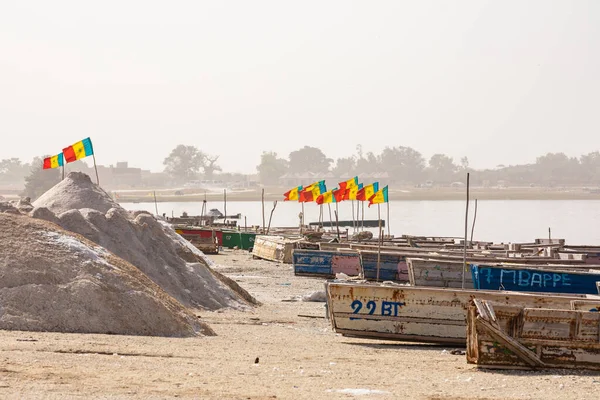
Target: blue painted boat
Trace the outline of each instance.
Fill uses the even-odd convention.
[[[292,254],[294,270],[295,275],[304,276],[311,276],[327,278],[334,278],[337,273],[344,273],[350,276],[358,276],[361,270],[360,259],[358,252],[318,250],[306,249],[294,249]]]
[[[394,252],[381,252],[380,256],[379,279],[381,281],[393,281],[403,283],[409,282],[408,266],[406,260],[407,255]],[[377,269],[378,251],[360,251],[365,279],[370,280],[377,280]]]
[[[594,272],[557,270],[549,269],[534,269],[512,268],[505,266],[498,266],[478,265],[472,264],[471,267],[473,283],[476,289],[491,290],[503,290],[529,292],[567,293],[588,294],[598,294],[597,284],[600,280],[600,273]]]

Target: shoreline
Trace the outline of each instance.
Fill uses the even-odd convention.
[[[513,189],[499,190],[481,190],[475,189],[470,191],[470,198],[481,200],[600,200],[600,193],[592,193],[581,191],[567,191],[517,190]],[[466,190],[442,191],[433,191],[419,190],[417,191],[390,191],[389,195],[390,201],[465,201]],[[167,202],[201,202],[205,199],[209,201],[223,200],[223,193],[213,193],[201,194],[193,193],[180,195],[156,193],[156,202],[162,203]],[[261,201],[261,192],[227,192],[227,202],[246,201]],[[155,202],[154,196],[117,193],[116,200],[120,202],[132,203]],[[265,192],[264,201],[283,201],[283,195],[274,191]]]

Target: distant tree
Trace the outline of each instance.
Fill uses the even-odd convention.
[[[363,152],[363,148],[360,144],[356,146],[357,155],[355,161],[356,165],[355,170],[357,174],[372,173],[381,171],[381,161],[380,156],[376,156],[373,152],[367,152],[366,155]]]
[[[469,166],[469,161],[467,157],[465,156],[463,157],[462,157],[460,161],[461,163],[461,167],[464,171],[468,170]]]
[[[9,159],[4,159],[0,161],[0,182],[14,183],[18,182],[22,182],[25,177],[28,173],[30,168],[30,165],[22,163],[18,158],[11,158]]]
[[[350,177],[351,174],[353,174],[356,168],[356,160],[352,157],[347,157],[343,158],[337,158],[335,166],[332,170],[333,174],[337,177],[346,177],[346,176]]]
[[[200,151],[194,146],[183,145],[179,145],[171,151],[168,157],[164,159],[163,164],[165,167],[165,172],[172,176],[177,181],[180,183],[195,179],[200,169],[204,167],[205,154]]]
[[[288,164],[287,160],[277,157],[277,153],[273,152],[263,152],[261,156],[261,161],[257,168],[259,175],[260,183],[267,185],[277,184],[279,178],[287,172]]]
[[[318,148],[307,146],[305,146],[298,150],[291,152],[289,156],[289,168],[290,172],[296,172],[300,173],[304,172],[323,173],[329,171],[330,166],[333,161],[332,159],[326,157],[324,153]]]
[[[390,179],[401,182],[408,182],[417,183],[422,179],[425,166],[425,160],[419,152],[409,147],[400,146],[398,147],[386,147],[383,151],[380,158],[381,162],[381,168],[390,175]]]
[[[580,170],[580,166],[578,158],[570,158],[563,153],[549,153],[536,159],[536,173],[538,181],[551,185],[559,183],[565,183],[577,181]]]
[[[217,159],[218,161],[219,156],[212,156],[204,155],[203,158],[202,164],[202,168],[204,173],[205,179],[212,180],[213,178],[214,172],[218,171],[222,171],[222,168],[216,164]]]
[[[581,178],[587,182],[596,184],[600,184],[600,152],[596,151],[587,154],[580,157],[581,174]]]
[[[429,161],[429,166],[431,174],[431,178],[436,181],[450,183],[454,179],[457,167],[454,163],[452,158],[447,156],[443,154],[434,154]]]
[[[45,156],[41,158],[38,157],[34,158],[31,164],[29,175],[25,176],[25,188],[21,195],[24,197],[30,197],[33,202],[36,199],[59,182],[61,177],[61,173],[60,168],[50,169],[43,170],[43,159],[49,156]]]

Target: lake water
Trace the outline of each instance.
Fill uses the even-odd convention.
[[[473,239],[500,242],[529,242],[536,238],[548,237],[548,228],[552,228],[552,237],[565,239],[572,244],[600,245],[600,200],[514,200],[508,201],[498,200],[478,201],[477,219]],[[390,230],[393,235],[407,234],[433,236],[464,236],[465,201],[390,201]],[[237,223],[243,226],[245,215],[248,225],[262,225],[261,202],[254,201],[240,202],[227,203],[227,215],[242,213],[242,219]],[[298,215],[302,209],[300,203],[279,201],[274,211],[271,226],[298,226]],[[202,203],[180,202],[158,203],[158,210],[160,214],[179,216],[185,211],[190,215],[201,215]],[[319,220],[319,206],[314,203],[305,203],[305,223]],[[120,203],[127,210],[144,210],[155,213],[155,203]],[[352,202],[338,203],[340,220],[352,220]],[[377,219],[377,205],[370,208],[365,204],[365,219]],[[208,209],[216,208],[224,212],[223,202],[208,202]],[[274,202],[265,202],[265,217],[267,225],[269,216]],[[475,202],[471,202],[469,212],[470,216],[469,229],[470,234]],[[387,208],[384,203],[381,207],[381,217],[386,220]],[[328,207],[324,205],[324,219],[329,220]],[[332,204],[332,213],[336,205]]]

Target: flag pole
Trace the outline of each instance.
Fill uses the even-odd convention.
[[[351,200],[352,216],[353,227],[353,231],[356,232],[355,216],[354,213],[354,200]]]
[[[227,211],[227,203],[226,188],[224,188],[224,226],[227,227],[227,214],[226,209]]]
[[[379,282],[380,269],[381,249],[381,240],[378,240],[378,245],[377,264],[377,268],[376,281]],[[378,214],[379,234],[380,238],[378,239],[381,239],[382,233],[381,223],[380,212],[380,205],[378,202]],[[363,209],[364,211],[364,207],[363,205]]]
[[[466,204],[465,219],[464,240],[463,257],[462,280],[462,290],[465,286],[465,275],[467,267],[466,255],[467,253],[467,238],[468,226],[469,204],[469,173],[467,173],[466,190]]]
[[[156,192],[154,191],[153,190],[153,194],[155,206],[156,215],[158,216],[159,212],[158,214],[158,209],[156,196]]]
[[[262,206],[262,226],[263,228],[262,233],[265,234],[265,228],[266,230],[265,221],[265,217],[264,192],[264,188],[262,188],[261,202]]]
[[[303,232],[304,218],[304,203],[302,200],[301,205],[302,209],[301,210],[300,227],[300,234],[304,233]]]
[[[391,232],[390,225],[390,210],[389,199],[389,195],[388,195],[387,208],[387,222],[386,220],[388,231],[388,236],[391,240],[391,235],[390,230]]]
[[[332,230],[333,226],[333,223],[331,209],[331,205],[332,204],[328,203],[329,216],[330,220],[330,227]]]
[[[362,223],[361,230],[364,231],[364,201],[361,201],[362,205]]]
[[[340,203],[336,202],[336,212],[335,210],[336,224],[337,233],[338,243],[340,240],[340,233],[339,227],[338,210],[339,212],[338,204]]]
[[[64,161],[62,167],[61,165],[62,173],[62,180],[64,180],[65,174],[65,172]]]
[[[94,165],[94,167],[97,179],[97,183],[99,186],[99,180],[97,167],[95,158],[95,154],[92,154]]]

